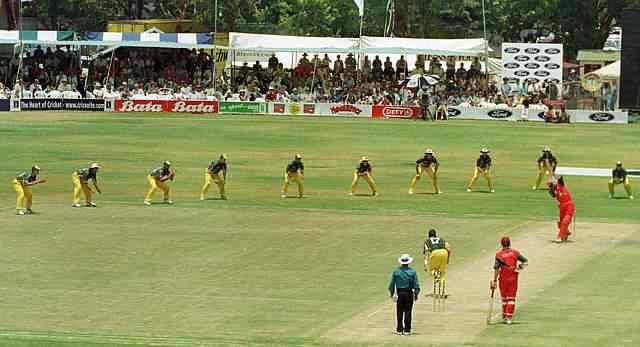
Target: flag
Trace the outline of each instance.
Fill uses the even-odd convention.
[[[355,4],[358,8],[359,12],[359,16],[362,17],[363,17],[364,13],[364,0],[354,0]]]

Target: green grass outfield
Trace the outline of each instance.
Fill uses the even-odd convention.
[[[543,146],[551,145],[562,166],[610,168],[620,159],[630,168],[640,168],[640,126],[562,125],[455,121],[438,123],[317,118],[95,113],[0,113],[0,176],[6,179],[0,194],[0,345],[29,346],[177,345],[272,346],[394,346],[412,343],[411,337],[396,343],[339,343],[326,336],[331,330],[385,300],[388,277],[400,252],[419,253],[427,227],[437,227],[456,249],[451,271],[496,248],[498,237],[506,232],[518,235],[522,222],[549,222],[551,239],[558,208],[545,191],[532,191],[537,158]],[[494,326],[484,330],[472,343],[478,346],[637,346],[640,342],[640,321],[632,313],[640,310],[640,274],[635,266],[640,236],[636,233],[618,247],[584,260],[585,264],[518,308],[517,317],[523,323],[512,327]],[[578,206],[578,221],[640,224],[639,204],[625,199],[608,200],[605,178],[567,177],[567,182]],[[97,197],[98,209],[71,209],[71,172],[95,159],[103,165],[99,177],[104,194]],[[146,173],[164,160],[172,160],[178,171],[173,187],[175,205],[146,207],[141,204],[147,187]],[[33,188],[35,216],[14,216],[15,194],[9,182],[14,175],[36,163],[50,183]],[[229,155],[228,200],[198,201],[205,165],[222,151]],[[427,147],[433,148],[440,161],[441,196],[432,195],[429,180],[422,180],[414,197],[406,194],[416,160]],[[302,153],[306,168],[305,199],[280,199],[283,168],[295,153]],[[355,164],[363,154],[370,158],[381,194],[378,198],[347,196]],[[481,145],[490,147],[494,158],[496,194],[481,193],[487,188],[481,178],[474,194],[464,192]],[[427,334],[427,321],[414,328]],[[487,273],[488,264],[478,264],[479,270]],[[393,317],[389,317],[389,333],[394,329]]]

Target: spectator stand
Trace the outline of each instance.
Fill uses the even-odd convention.
[[[391,89],[396,93],[401,81],[415,73],[428,73],[425,64],[425,57],[437,59],[454,59],[467,56],[472,60],[477,60],[484,55],[484,39],[438,40],[370,37],[354,38],[329,38],[230,33],[229,58],[228,65],[231,69],[231,78],[228,87],[236,94],[242,89],[257,89],[266,95],[269,87],[276,87],[279,94],[294,94],[298,88],[302,88],[310,95],[303,95],[299,98],[309,97],[311,101],[337,101],[356,104],[361,98],[353,99],[348,90],[358,91],[372,84],[374,88],[365,89],[365,93],[374,92],[374,96],[382,99],[382,92],[375,96],[376,91]],[[253,69],[248,64],[247,59],[242,60],[243,65],[239,70],[237,56],[259,58]],[[384,64],[376,58],[373,62],[368,59],[368,54],[379,54],[388,56]],[[275,66],[268,66],[265,72],[261,64],[265,62],[266,57],[275,62]],[[289,81],[287,75],[283,78],[285,86],[279,86],[279,78],[289,73],[294,81]],[[262,80],[254,75],[261,72],[268,77]],[[491,66],[498,68],[502,65],[498,61],[491,62]],[[327,88],[334,88],[331,94],[326,96]],[[302,58],[296,65],[296,58],[302,53]],[[340,59],[340,54],[348,56],[344,61]],[[307,55],[315,55],[310,61]],[[445,69],[440,74],[445,78]],[[253,90],[247,90],[247,94],[252,94]],[[479,72],[485,69],[479,68]]]

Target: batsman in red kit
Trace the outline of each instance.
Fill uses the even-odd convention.
[[[556,240],[553,242],[559,243],[566,242],[570,234],[569,228],[574,217],[575,213],[575,206],[570,194],[565,184],[562,176],[557,179],[556,183],[552,180],[549,184],[549,191],[552,197],[557,199],[559,206],[559,211],[558,232]]]
[[[502,310],[504,322],[511,325],[515,309],[515,302],[518,286],[518,276],[520,271],[525,269],[528,264],[528,260],[518,250],[511,248],[511,242],[509,237],[505,236],[500,240],[502,249],[497,252],[495,258],[493,281],[491,283],[491,289],[493,290],[497,287],[499,281],[499,288],[502,300]]]

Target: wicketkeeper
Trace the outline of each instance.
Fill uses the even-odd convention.
[[[80,207],[81,192],[84,193],[86,205],[88,207],[96,207],[96,204],[92,200],[92,190],[88,183],[91,180],[97,192],[101,194],[101,190],[97,182],[97,171],[101,168],[98,163],[91,163],[89,167],[80,169],[72,173],[72,180],[74,187],[73,203],[72,206],[76,208]]]
[[[209,165],[205,171],[205,182],[203,186],[201,191],[200,200],[205,200],[208,191],[211,183],[215,183],[218,187],[221,199],[226,200],[225,186],[226,182],[227,170],[227,157],[224,153],[219,156],[218,160],[213,160]]]
[[[473,186],[481,175],[486,178],[491,194],[495,192],[493,185],[490,171],[492,164],[492,160],[489,154],[491,152],[486,148],[481,148],[480,155],[477,160],[475,169],[474,174],[467,188],[467,192],[472,192]]]
[[[431,178],[435,194],[442,194],[438,186],[438,179],[437,174],[439,166],[439,163],[432,149],[426,149],[424,155],[424,156],[416,161],[416,175],[412,180],[410,185],[409,194],[412,195],[418,182],[425,173]]]
[[[502,249],[497,252],[495,258],[493,279],[490,286],[493,291],[499,284],[500,293],[502,300],[502,311],[503,319],[506,324],[511,324],[515,310],[515,304],[518,287],[518,276],[520,271],[525,269],[528,264],[528,260],[517,250],[511,247],[511,242],[509,237],[505,236],[500,241]]]
[[[535,185],[531,188],[534,190],[538,189],[545,175],[548,175],[550,180],[554,178],[557,165],[557,159],[552,153],[550,147],[544,147],[542,154],[537,161],[538,166],[538,170],[537,179]]]
[[[363,156],[355,170],[350,192],[349,195],[354,195],[356,191],[357,185],[359,180],[362,179],[366,181],[370,188],[373,196],[378,196],[377,188],[376,184],[372,176],[372,167],[367,157]]]
[[[437,237],[436,230],[431,228],[428,232],[428,237],[425,241],[423,251],[425,257],[424,261],[425,269],[434,279],[440,282],[440,287],[444,289],[445,283],[446,268],[448,264],[451,254],[451,248],[448,242],[446,242],[443,238]]]
[[[289,163],[285,169],[284,176],[284,183],[282,189],[282,198],[287,198],[288,188],[289,184],[293,183],[297,183],[298,189],[298,197],[302,199],[304,192],[304,165],[300,154],[296,154],[294,160],[290,163]]]
[[[170,187],[168,183],[169,181],[173,181],[175,178],[175,170],[172,166],[171,161],[164,161],[162,167],[155,168],[151,172],[147,177],[150,187],[145,197],[144,204],[147,205],[151,205],[151,202],[156,190],[160,189],[163,192],[164,202],[168,204],[172,204],[173,202],[170,198]]]
[[[614,194],[614,190],[616,185],[622,184],[629,198],[629,199],[633,200],[634,198],[631,187],[629,178],[628,177],[627,172],[623,165],[621,161],[618,161],[615,168],[612,171],[612,177],[608,184],[609,192],[609,198],[613,198]]]
[[[46,180],[37,178],[37,177],[41,170],[38,165],[33,165],[31,169],[31,173],[23,172],[17,175],[12,182],[17,195],[16,206],[16,211],[17,215],[32,214],[32,195],[31,186],[47,182]]]

